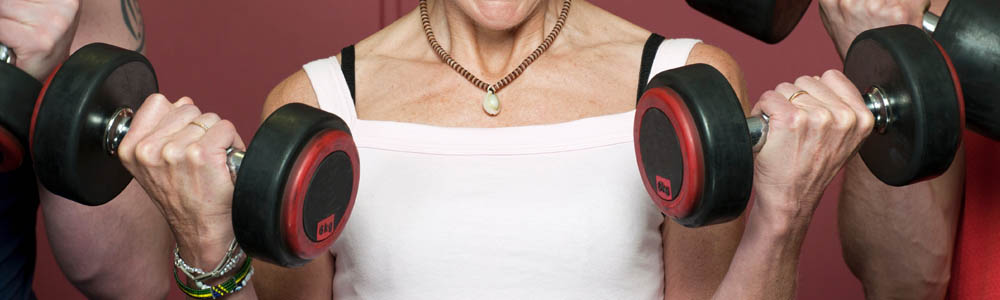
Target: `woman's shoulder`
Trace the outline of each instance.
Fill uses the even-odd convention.
[[[307,74],[302,68],[287,77],[272,89],[265,100],[262,111],[262,120],[282,106],[291,103],[303,103],[314,107],[318,107],[318,101],[311,82]]]

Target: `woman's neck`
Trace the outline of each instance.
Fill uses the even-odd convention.
[[[476,23],[470,16],[465,14],[454,2],[446,0],[428,0],[428,13],[435,36],[443,48],[459,63],[478,77],[488,82],[498,80],[511,71],[540,44],[555,24],[562,1],[554,0],[540,0],[536,7],[531,8],[525,19],[509,28],[492,28],[488,25]],[[491,9],[487,7],[478,7],[482,9]]]

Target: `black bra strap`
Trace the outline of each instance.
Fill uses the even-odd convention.
[[[664,37],[655,33],[652,33],[645,43],[643,50],[641,62],[638,86],[637,91],[637,103],[644,92],[650,76],[651,68],[660,45],[665,39]]]
[[[351,45],[344,48],[341,52],[341,67],[351,95],[352,99],[356,105],[355,86],[355,52],[354,45]]]

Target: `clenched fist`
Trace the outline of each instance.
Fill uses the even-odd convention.
[[[923,14],[930,8],[930,0],[820,0],[820,7],[821,17],[828,33],[834,42],[839,54],[843,58],[855,37],[862,32],[871,29],[900,24],[909,24],[920,27],[922,22]]]
[[[79,16],[80,0],[0,0],[0,42],[13,49],[17,57],[16,66],[23,70],[37,79],[44,80],[55,67],[68,56],[72,40],[75,34]]]
[[[767,141],[755,159],[754,187],[757,195],[756,209],[768,215],[767,219],[783,224],[808,224],[821,196],[834,177],[872,131],[874,117],[865,105],[859,92],[843,73],[832,69],[820,77],[802,76],[793,83],[781,83],[774,90],[765,92],[754,108],[754,114],[764,113],[770,117]],[[800,91],[806,92],[795,96]]]

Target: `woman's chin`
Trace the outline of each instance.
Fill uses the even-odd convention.
[[[491,30],[508,30],[522,23],[528,16],[534,8],[538,1],[536,0],[472,0],[474,8],[470,15],[477,24]]]

